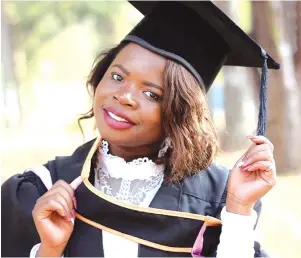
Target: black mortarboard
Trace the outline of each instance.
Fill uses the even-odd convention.
[[[280,65],[276,62],[252,39],[241,29],[225,14],[216,6],[210,1],[170,1],[166,2],[148,1],[130,1],[133,6],[141,12],[145,16],[137,26],[127,35],[123,41],[128,41],[136,43],[154,52],[178,62],[189,70],[204,87],[203,90],[207,92],[223,65],[235,66],[254,67],[262,68],[260,99],[259,118],[257,132],[260,135],[265,135],[266,119],[266,105],[267,85],[266,80],[268,68],[279,69]]]

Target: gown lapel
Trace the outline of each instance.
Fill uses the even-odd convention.
[[[174,183],[170,184],[165,182],[163,182],[157,193],[151,203],[149,207],[153,208],[164,209],[168,210],[179,211],[180,207],[181,196],[182,188],[182,184],[178,183]],[[174,257],[180,256],[182,257],[187,256],[189,257],[190,255],[186,253],[180,253],[182,254],[167,252],[163,251],[154,249],[143,245],[139,245],[138,252],[138,257],[169,257],[167,256]],[[168,234],[167,237],[169,237]]]
[[[171,210],[178,211],[179,209],[181,194],[182,188],[182,184],[178,183],[170,183],[163,182],[157,193],[154,197],[149,207],[161,209]]]

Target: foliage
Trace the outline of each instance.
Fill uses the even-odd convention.
[[[38,50],[42,48],[44,44],[54,38],[60,32],[70,25],[81,23],[87,20],[93,25],[96,34],[101,35],[102,40],[102,44],[108,44],[112,36],[116,32],[116,22],[123,8],[128,7],[125,2],[106,2],[84,1],[9,1],[11,2],[4,1],[4,10],[7,22],[13,25],[13,46],[14,50],[25,52],[26,62],[29,62],[31,70],[35,65],[34,58]]]

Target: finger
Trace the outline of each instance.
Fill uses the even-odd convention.
[[[37,203],[34,208],[32,214],[33,212],[33,217],[39,219],[43,219],[49,217],[52,212],[56,212],[62,217],[68,218],[67,217],[67,216],[64,206],[60,203],[53,199],[45,200],[44,198],[43,202]]]
[[[73,197],[73,204],[75,209],[77,209],[77,201],[75,197]]]
[[[62,186],[58,186],[56,189],[57,192],[62,195],[62,196],[65,200],[67,204],[70,211],[72,211],[74,209],[73,200],[73,196],[70,196],[70,192],[66,191],[68,190]]]
[[[250,171],[250,172],[258,170],[263,171],[264,171],[268,172],[273,170],[274,169],[274,165],[273,162],[267,161],[258,161],[256,162],[252,163],[254,164],[249,165],[242,169],[242,171]]]
[[[66,200],[64,196],[61,192],[58,192],[54,194],[55,198],[55,200],[61,204],[64,208],[66,212],[66,216],[70,219],[73,218],[73,212],[72,214],[73,207],[72,200]],[[69,201],[69,205],[68,203]]]
[[[247,159],[248,160],[249,157],[256,153],[263,151],[271,151],[270,146],[267,144],[263,144],[259,145],[255,145],[248,153],[244,158],[243,161],[244,163]]]
[[[272,155],[271,151],[260,151],[253,154],[247,158],[242,166],[243,167],[245,167],[258,161],[273,161],[273,153]]]
[[[247,170],[248,172],[253,173],[259,173],[258,176],[259,176],[270,186],[274,186],[276,183],[277,179],[276,172],[276,168],[274,163],[266,161],[259,161],[249,166],[251,167],[249,167]]]
[[[70,184],[71,188],[75,191],[78,187],[83,181],[80,175],[79,177],[78,177],[71,182]]]
[[[263,136],[248,136],[249,139],[253,142],[257,144],[262,144],[264,143],[269,144],[270,148],[271,146],[272,152],[274,149],[274,145],[271,143],[272,142],[265,137]]]
[[[43,206],[48,204],[47,203],[54,201],[59,203],[64,209],[65,216],[70,219],[71,218],[73,217],[72,210],[73,209],[69,209],[67,202],[64,197],[60,192],[56,192],[51,195],[48,196],[41,201],[40,200],[40,204]]]
[[[237,162],[234,167],[241,167],[239,166],[243,165],[244,162],[243,161],[244,159],[252,149],[253,148],[257,145],[254,143],[253,143],[243,155]]]
[[[62,180],[58,180],[54,186],[53,187],[54,189],[58,187],[62,187],[66,189],[71,197],[75,196],[74,195],[74,191],[72,187],[66,182]]]
[[[42,198],[49,198],[47,197],[52,196],[58,193],[64,198],[68,206],[69,210],[71,210],[72,211],[74,207],[73,206],[73,196],[74,192],[68,184],[66,183],[71,190],[72,191],[71,194],[73,195],[70,195],[70,190],[69,192],[67,188],[66,190],[66,185],[62,184],[59,184],[55,187],[49,191],[44,194]]]

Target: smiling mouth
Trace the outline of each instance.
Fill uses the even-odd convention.
[[[109,111],[107,111],[108,115],[113,119],[117,121],[122,122],[131,123],[129,121],[123,118],[119,117],[111,112]]]

